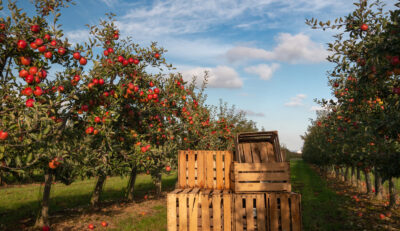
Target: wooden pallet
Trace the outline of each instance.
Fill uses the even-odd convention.
[[[229,177],[232,160],[232,152],[228,151],[213,151],[191,150],[186,150],[184,151],[179,151],[178,156],[178,188],[193,188],[195,187],[211,189],[230,189],[230,182]]]
[[[281,151],[277,131],[270,131],[268,132],[261,132],[241,133],[237,134],[235,141],[236,148],[235,157],[235,161],[242,163],[250,163],[281,162],[285,161],[285,152]]]
[[[290,176],[290,167],[289,162],[273,163],[242,163],[234,162],[232,166],[231,183],[231,188],[233,192],[258,192],[281,191],[291,191]]]
[[[281,193],[259,193],[233,194],[234,216],[233,214],[233,230],[236,231],[300,231],[302,227],[301,216],[301,194],[283,192]]]
[[[217,190],[193,188],[195,189],[177,189],[167,195],[167,213],[168,231],[199,231],[203,230],[205,231],[209,230],[218,231],[232,231],[232,194],[227,190]]]

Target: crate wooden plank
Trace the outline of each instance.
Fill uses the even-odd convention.
[[[253,159],[252,156],[250,143],[244,143],[242,144],[245,160],[246,163],[253,163]]]
[[[187,209],[187,197],[186,193],[181,193],[183,194],[178,194],[179,204],[179,231],[187,231],[188,218]]]
[[[198,207],[199,197],[198,193],[199,189],[195,189],[190,193],[189,194],[189,231],[197,231],[198,227]]]
[[[237,192],[251,192],[270,191],[288,191],[290,188],[290,183],[241,183],[235,182],[235,186],[234,190]]]
[[[213,156],[214,156],[213,152],[207,152],[206,155],[206,187],[209,188],[214,188],[214,160]]]
[[[205,166],[205,152],[203,151],[198,151],[197,160],[197,186],[201,188],[204,188],[205,186],[205,173],[206,175]]]
[[[245,207],[246,213],[246,227],[248,231],[253,230],[255,230],[254,214],[253,205],[253,195],[250,194],[245,197],[246,199],[245,203],[246,209]]]
[[[234,205],[235,212],[234,213],[234,230],[237,231],[243,231],[243,227],[244,219],[243,220],[244,212],[242,198],[239,196],[235,196]]]
[[[256,205],[257,211],[256,209],[257,215],[257,227],[258,231],[266,231],[266,216],[267,218],[266,209],[265,199],[264,195],[266,194],[257,194],[256,197]]]
[[[223,181],[224,176],[223,167],[223,162],[222,153],[221,151],[217,151],[216,154],[216,188],[218,189],[222,189],[224,188]]]
[[[209,202],[209,198],[210,190],[205,190],[200,193],[201,198],[201,214],[202,228],[206,230],[206,228],[210,227],[210,212],[209,207],[210,203]]]
[[[274,147],[271,143],[267,142],[266,143],[267,148],[268,162],[272,163],[270,162],[274,163],[272,162],[277,162],[277,159],[275,153]]]
[[[214,191],[212,194],[212,205],[213,211],[212,209],[213,215],[213,230],[216,231],[221,231],[222,222],[221,221],[221,191],[219,190],[214,190]]]
[[[300,231],[301,229],[301,198],[300,194],[292,194],[290,195],[291,207],[292,227],[292,231]]]
[[[280,194],[279,197],[280,197],[281,215],[281,219],[282,231],[289,231],[291,230],[290,211],[288,194]]]
[[[263,142],[259,143],[260,147],[259,146],[260,152],[260,162],[264,163],[268,162],[268,154],[267,145],[266,143],[268,142]]]
[[[193,188],[195,185],[195,158],[194,151],[189,151],[188,154],[188,181],[187,186],[191,188]]]
[[[177,221],[176,198],[177,198],[176,194],[172,193],[168,193],[170,194],[167,194],[167,225],[168,231],[177,231]]]
[[[231,168],[232,156],[232,152],[228,151],[225,151],[224,154],[224,189],[230,189],[230,178]]]
[[[270,230],[273,231],[279,231],[279,217],[278,202],[275,193],[272,193],[269,195],[270,199]]]
[[[284,171],[289,170],[290,167],[288,162],[274,163],[239,163],[235,162],[234,165],[235,172],[236,171]]]
[[[255,163],[259,163],[261,162],[260,151],[260,143],[250,143],[251,151],[253,159],[254,164]]]
[[[225,191],[223,195],[223,202],[224,220],[224,231],[231,231],[232,229],[232,194],[229,194],[231,193]]]
[[[244,172],[239,174],[237,179],[234,180],[238,181],[273,181],[288,182],[290,178],[289,172]]]
[[[187,165],[186,158],[186,152],[184,151],[179,151],[179,159],[178,157],[179,164],[178,162],[179,169],[178,173],[179,185],[181,188],[185,188],[186,186],[186,163]]]

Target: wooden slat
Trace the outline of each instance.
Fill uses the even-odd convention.
[[[238,151],[239,149],[238,154],[238,158],[237,158],[238,160],[237,161],[241,163],[245,162],[244,151],[243,144],[239,144],[238,147]]]
[[[205,172],[206,174],[205,167],[205,152],[203,151],[198,151],[197,160],[197,186],[201,188],[204,188],[205,186]]]
[[[268,162],[268,154],[267,145],[266,143],[268,142],[263,142],[258,144],[260,144],[260,160],[263,164],[264,163]]]
[[[266,209],[266,205],[264,195],[266,194],[257,194],[256,199],[257,217],[257,230],[260,231],[266,231],[266,216],[267,218]]]
[[[216,154],[216,188],[219,189],[223,189],[224,187],[223,182],[223,176],[224,178],[223,168],[222,153],[221,151],[217,151]]]
[[[289,170],[290,167],[288,162],[274,163],[236,163],[235,161],[234,166],[234,170],[237,171],[285,171]]]
[[[195,185],[195,156],[194,151],[189,151],[188,154],[188,187],[193,188]]]
[[[193,190],[189,195],[189,231],[197,231],[198,227],[198,205],[199,197],[198,190]]]
[[[271,193],[270,196],[270,210],[269,208],[270,214],[270,231],[278,231],[279,229],[278,218],[279,220],[278,214],[278,210],[277,199],[275,195],[275,193]]]
[[[301,195],[299,194],[294,194],[294,193],[290,195],[291,203],[292,224],[292,231],[300,231],[301,229]]]
[[[225,151],[224,154],[224,189],[230,189],[230,174],[231,168],[232,156],[232,152],[230,151]]]
[[[253,206],[253,198],[251,194],[246,196],[246,222],[247,226],[246,226],[248,231],[254,231],[255,229],[254,215]]]
[[[244,211],[242,202],[242,198],[240,195],[236,194],[234,197],[235,201],[233,202],[235,203],[234,216],[235,220],[234,221],[234,230],[237,231],[243,231],[243,224],[244,220],[243,219]]]
[[[288,194],[284,193],[286,194],[280,194],[281,208],[281,217],[282,231],[290,231],[290,211],[288,198]]]
[[[260,153],[260,143],[250,143],[251,148],[252,152],[253,162],[255,163],[259,163],[261,162]]]
[[[206,175],[206,187],[211,189],[214,188],[214,165],[213,152],[207,152],[206,155]]]
[[[249,143],[243,143],[242,145],[245,159],[245,163],[253,163],[252,153],[251,152],[251,148]]]
[[[212,195],[213,217],[213,230],[216,231],[221,231],[222,224],[221,219],[222,214],[221,213],[221,191],[219,190],[215,190]]]
[[[269,191],[288,191],[290,187],[290,183],[243,183],[235,182],[235,192],[250,192]]]
[[[266,172],[258,173],[250,172],[248,173],[241,173],[238,175],[238,179],[234,179],[237,181],[284,181],[288,182],[290,179],[290,177],[289,172]]]
[[[202,228],[203,230],[207,230],[210,229],[210,223],[209,204],[209,198],[210,190],[204,190],[206,191],[202,191],[200,195],[201,195],[201,214]]]
[[[178,194],[179,204],[179,231],[187,231],[188,222],[187,217],[187,197],[186,193],[180,193],[182,194]]]
[[[177,218],[176,199],[176,194],[172,193],[168,193],[170,194],[167,194],[167,223],[168,231],[177,231]]]
[[[186,152],[184,151],[179,151],[179,160],[178,158],[179,164],[178,162],[179,167],[178,171],[179,187],[184,188],[185,188],[187,184],[186,183]]]
[[[229,192],[224,192],[223,197],[223,202],[224,220],[224,231],[231,231],[232,229],[232,194],[228,193]]]
[[[277,161],[274,151],[274,147],[271,143],[267,142],[266,143],[267,148],[268,162],[271,163],[277,162]]]

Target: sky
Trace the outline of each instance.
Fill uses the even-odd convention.
[[[332,98],[327,82],[327,72],[334,66],[326,61],[327,53],[327,43],[332,42],[335,31],[314,30],[305,24],[305,19],[316,18],[325,21],[348,15],[354,8],[351,0],[248,0],[244,1],[234,0],[137,0],[79,0],[76,4],[62,11],[60,22],[67,37],[73,42],[87,41],[88,31],[86,24],[95,25],[110,12],[116,14],[116,23],[120,30],[120,37],[130,36],[143,47],[154,41],[169,51],[163,56],[188,80],[194,76],[202,77],[206,69],[210,75],[207,91],[207,104],[218,105],[220,99],[246,112],[248,118],[256,122],[258,127],[267,130],[278,130],[280,143],[295,151],[301,150],[303,143],[300,136],[305,133],[311,119],[315,119],[319,106],[313,99]],[[25,0],[19,4],[26,10],[33,10],[33,6]],[[385,1],[391,7],[395,1]]]

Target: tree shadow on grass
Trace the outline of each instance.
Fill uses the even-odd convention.
[[[57,219],[58,221],[67,220],[85,214],[89,215],[95,213],[103,215],[108,215],[109,211],[102,209],[112,206],[125,206],[128,202],[124,199],[126,188],[122,188],[121,190],[107,189],[101,194],[99,207],[96,209],[91,208],[90,203],[91,192],[82,194],[55,196],[51,197],[50,206],[50,219]],[[29,230],[33,225],[35,221],[36,215],[39,210],[39,201],[32,201],[23,204],[17,208],[6,210],[0,210],[0,230],[8,231],[9,230]],[[135,190],[134,197],[135,203],[140,203],[144,201],[144,195],[152,195],[155,191],[155,185],[150,181],[146,181],[135,185]],[[163,191],[170,191],[174,189],[176,182],[176,177],[169,177],[162,180]],[[116,211],[112,211],[113,215],[115,215]]]

